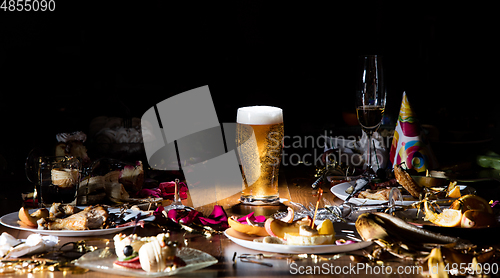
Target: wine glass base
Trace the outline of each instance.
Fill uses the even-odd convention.
[[[165,211],[168,211],[172,209],[182,209],[186,208],[186,206],[180,202],[174,202],[169,205],[165,207],[164,208]]]
[[[242,203],[238,203],[231,207],[230,207],[229,211],[231,214],[238,215],[242,216],[247,215],[253,212],[255,215],[272,216],[277,212],[280,211],[286,212],[287,210],[287,206],[282,203],[265,205],[247,205]]]
[[[242,196],[240,197],[240,201],[242,204],[249,205],[258,205],[256,206],[263,205],[276,205],[280,203],[279,197],[265,198],[256,198],[244,196]]]

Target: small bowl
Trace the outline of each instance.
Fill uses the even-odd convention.
[[[422,187],[429,187],[427,188],[436,187],[443,187],[447,185],[449,179],[432,177],[422,176],[412,176],[412,177],[416,183]]]

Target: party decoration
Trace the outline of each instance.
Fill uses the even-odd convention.
[[[415,114],[407,98],[406,92],[404,92],[397,124],[396,126],[390,153],[390,157],[393,167],[404,162],[409,169],[414,169],[418,172],[424,172],[434,166],[435,162],[430,149],[423,139],[420,127]]]

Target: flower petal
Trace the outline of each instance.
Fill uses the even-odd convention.
[[[251,213],[247,215],[237,219],[237,221],[243,224],[248,224],[246,219],[248,218],[251,221],[255,223],[259,223],[267,221],[265,216],[255,216],[253,211]]]

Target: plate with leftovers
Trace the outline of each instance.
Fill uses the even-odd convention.
[[[259,251],[266,252],[287,253],[294,254],[315,253],[313,254],[336,253],[346,252],[364,248],[369,246],[373,243],[369,241],[363,241],[340,245],[335,244],[315,245],[291,245],[283,244],[265,243],[261,240],[265,237],[253,236],[238,232],[232,228],[228,228],[224,233],[231,241],[243,247]],[[336,240],[342,237],[336,236]]]
[[[26,225],[19,217],[19,215],[25,215],[22,210],[7,214],[0,218],[0,223],[7,227],[19,230],[34,232],[45,235],[64,236],[95,236],[116,233],[129,228],[135,226],[134,220],[141,211],[128,209],[123,211],[118,208],[104,208],[100,206],[83,207],[78,206],[72,215],[59,217],[54,221],[48,221],[49,229],[41,229],[36,226],[30,225]],[[100,228],[107,225],[109,220],[120,216],[122,225],[114,225],[107,228]],[[156,217],[143,214],[138,224],[145,223],[142,221],[153,221]],[[70,230],[63,230],[58,226],[67,226],[71,225],[76,229]],[[31,209],[26,211],[26,215],[31,215],[41,209]],[[97,222],[100,227],[93,228],[88,221]],[[103,217],[104,209],[107,213],[108,217]],[[78,227],[78,225],[84,225],[84,227]]]
[[[117,258],[114,248],[99,249],[90,253],[88,253],[79,258],[75,263],[78,266],[92,270],[117,275],[115,274],[138,277],[160,277],[186,273],[207,267],[211,265],[215,264],[219,261],[209,254],[193,248],[183,247],[177,251],[176,255],[185,262],[184,266],[157,272],[148,272],[142,269],[136,269],[120,267],[115,265]]]
[[[384,204],[388,202],[388,198],[390,190],[390,187],[380,187],[375,190],[369,190],[361,191],[358,197],[352,197],[349,202],[356,205],[373,205]],[[338,184],[332,187],[331,188],[331,192],[341,200],[346,200],[349,195],[346,191],[351,187],[356,185],[356,181],[351,181]],[[403,196],[403,201],[401,205],[410,205],[419,200],[411,196],[410,194],[406,193],[402,190]],[[466,194],[468,187],[464,185],[458,185],[462,194],[462,195]],[[397,206],[401,203],[396,202]],[[365,198],[361,197],[365,196]]]

